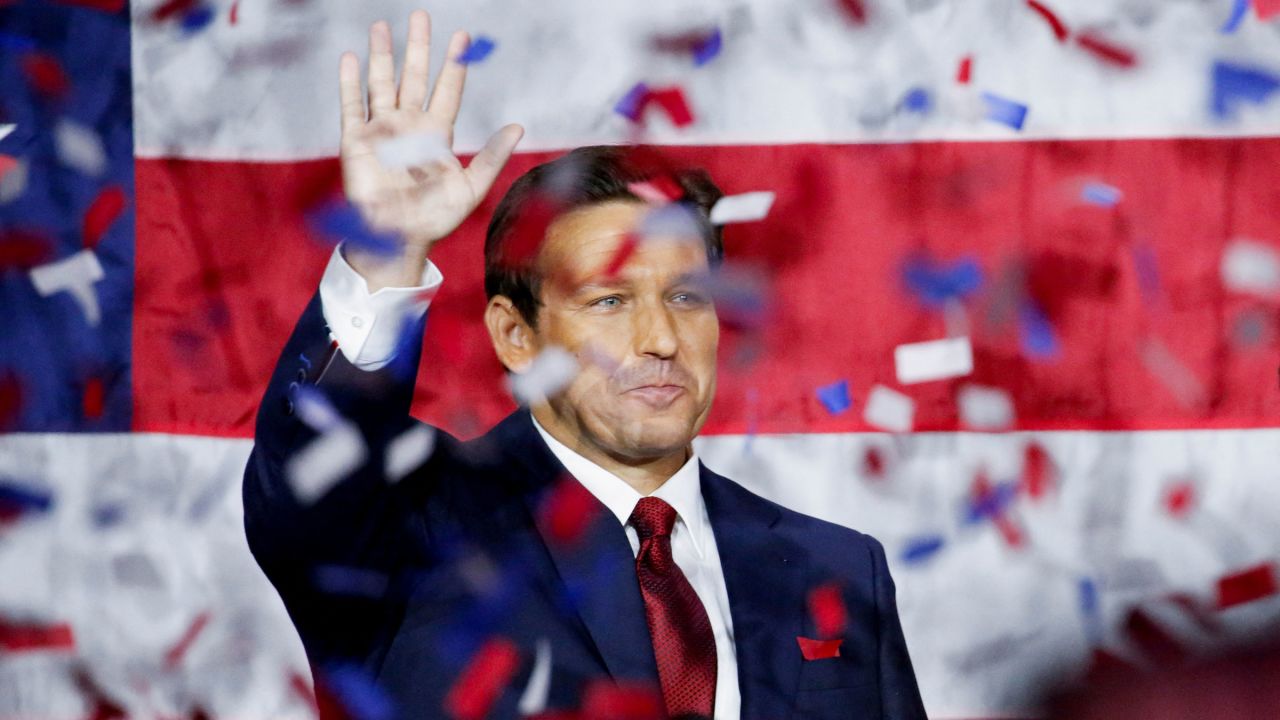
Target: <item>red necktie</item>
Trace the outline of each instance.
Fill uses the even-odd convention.
[[[661,499],[645,496],[636,505],[629,522],[637,531],[640,541],[636,562],[637,575],[643,598],[665,704],[670,717],[712,716],[717,673],[715,640],[709,617],[691,584],[674,561],[671,546],[671,532],[676,519],[676,510]]]

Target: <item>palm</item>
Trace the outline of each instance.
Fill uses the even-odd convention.
[[[462,32],[454,35],[447,54],[449,59],[439,76],[426,108],[428,76],[429,16],[421,10],[412,14],[400,87],[395,88],[390,29],[385,23],[375,23],[370,30],[367,116],[361,92],[358,61],[352,53],[344,53],[340,67],[342,110],[341,164],[346,195],[375,229],[400,233],[408,243],[426,247],[453,231],[476,207],[488,191],[523,133],[519,125],[509,125],[494,134],[466,168],[450,150],[467,67],[453,60],[466,47],[467,37]],[[379,145],[394,138],[436,138],[444,151],[430,160],[406,167],[384,165],[378,154]]]

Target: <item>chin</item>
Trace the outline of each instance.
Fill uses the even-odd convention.
[[[678,451],[687,446],[696,434],[696,430],[691,419],[683,416],[652,416],[630,419],[620,437],[636,457],[658,457]]]

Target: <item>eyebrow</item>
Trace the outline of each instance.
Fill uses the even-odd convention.
[[[619,275],[606,281],[599,279],[589,280],[577,286],[573,292],[578,293],[605,290],[615,288],[626,288],[632,286],[632,281]],[[704,284],[710,279],[708,273],[702,272],[685,272],[675,277],[666,285],[670,287],[693,284]]]

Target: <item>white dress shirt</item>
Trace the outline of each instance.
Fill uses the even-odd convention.
[[[717,675],[714,720],[736,720],[741,716],[735,645],[726,585],[715,538],[701,491],[699,461],[693,453],[686,463],[651,495],[669,503],[678,514],[671,538],[673,558],[690,582],[708,614],[714,634],[717,654]],[[333,253],[320,284],[322,312],[343,355],[356,367],[374,371],[390,362],[404,318],[422,315],[430,303],[422,297],[424,292],[438,287],[444,279],[438,268],[429,261],[418,286],[402,288],[384,288],[369,294],[366,282],[343,258],[340,245]],[[622,479],[563,445],[534,420],[535,429],[567,470],[613,514],[624,528],[634,556],[639,552],[638,532],[626,523],[642,495]]]

